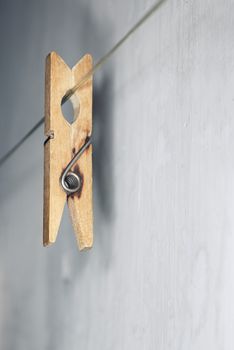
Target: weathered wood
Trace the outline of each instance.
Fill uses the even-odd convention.
[[[52,52],[47,56],[46,63],[45,96],[45,136],[54,135],[45,145],[44,156],[44,213],[43,236],[43,244],[46,245],[55,242],[59,228],[66,198],[67,197],[68,204],[76,237],[80,250],[91,247],[93,242],[93,223],[92,200],[92,146],[89,146],[73,168],[71,170],[78,174],[82,180],[82,186],[80,191],[68,197],[60,185],[60,178],[63,171],[69,162],[85,142],[86,138],[91,135],[92,129],[92,78],[88,79],[71,98],[74,110],[74,122],[70,125],[63,116],[61,108],[61,102],[64,95],[70,89],[92,68],[92,59],[90,55],[85,55],[71,70],[56,52]]]

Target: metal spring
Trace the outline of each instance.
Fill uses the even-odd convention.
[[[89,146],[92,142],[92,141],[91,137],[88,137],[83,145],[68,164],[62,174],[60,180],[62,187],[67,194],[71,194],[76,192],[80,189],[82,182],[80,176],[75,173],[76,172],[70,171],[72,167],[78,160],[84,152]]]

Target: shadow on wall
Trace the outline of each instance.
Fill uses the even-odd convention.
[[[99,212],[104,220],[109,222],[113,220],[114,206],[114,197],[113,174],[112,172],[113,168],[113,142],[114,138],[113,125],[113,119],[112,112],[113,108],[111,76],[109,72],[104,74],[100,86],[94,86],[94,98],[93,115],[94,119],[93,132],[94,138],[93,161],[94,183],[97,194],[97,198],[99,207]]]

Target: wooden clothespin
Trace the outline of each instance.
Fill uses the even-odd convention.
[[[44,212],[43,235],[43,243],[45,246],[55,242],[59,228],[63,212],[66,199],[68,204],[69,210],[78,244],[80,250],[92,247],[93,239],[92,183],[92,147],[91,143],[92,123],[92,76],[88,78],[76,92],[72,95],[71,99],[74,111],[74,122],[70,125],[61,112],[61,104],[64,97],[86,74],[92,70],[92,59],[90,55],[85,55],[71,70],[57,53],[51,52],[46,59],[45,88],[45,134],[47,138],[45,142],[44,155]]]

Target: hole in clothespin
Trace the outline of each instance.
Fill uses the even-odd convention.
[[[62,98],[61,107],[62,113],[64,117],[67,121],[70,124],[74,123],[78,117],[80,108],[80,105],[78,97],[75,95],[74,95],[64,102]]]

